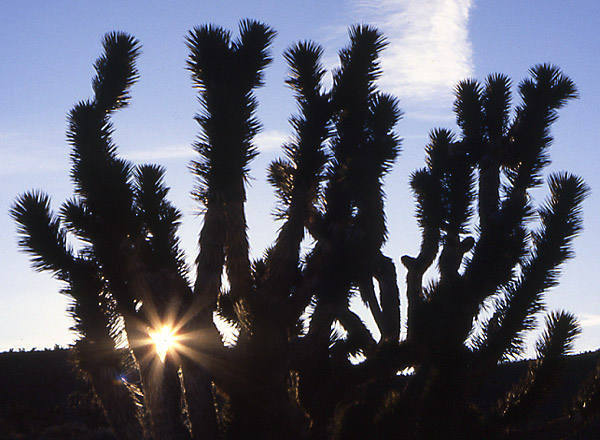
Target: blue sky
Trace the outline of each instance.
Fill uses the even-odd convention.
[[[270,216],[275,200],[264,178],[266,165],[278,155],[278,146],[290,134],[287,118],[296,109],[290,92],[283,84],[286,72],[281,53],[291,42],[311,38],[326,47],[326,65],[335,67],[337,50],[345,44],[347,26],[360,21],[381,27],[390,43],[382,62],[385,73],[380,82],[382,89],[399,95],[405,116],[398,126],[404,150],[393,173],[387,178],[387,208],[391,238],[385,251],[397,264],[402,291],[404,272],[398,257],[417,252],[419,232],[413,216],[414,204],[407,187],[409,172],[423,164],[423,150],[429,130],[438,127],[454,128],[451,87],[464,77],[484,78],[490,72],[504,72],[517,83],[535,63],[550,62],[559,65],[577,84],[582,98],[566,106],[553,130],[555,139],[550,170],[569,170],[584,177],[593,190],[584,207],[584,233],[575,241],[576,259],[566,264],[561,284],[547,295],[548,309],[567,309],[578,315],[585,329],[575,346],[578,351],[600,347],[600,293],[596,276],[599,258],[600,219],[600,156],[596,144],[599,137],[600,82],[599,44],[600,5],[595,1],[506,0],[499,2],[448,0],[247,1],[37,1],[22,2],[6,0],[0,20],[0,179],[0,349],[42,347],[71,343],[70,320],[66,315],[67,300],[58,294],[60,286],[47,275],[32,272],[26,256],[17,250],[15,227],[6,213],[17,194],[32,188],[42,188],[51,194],[56,208],[70,194],[68,146],[65,140],[66,114],[74,103],[91,95],[92,64],[99,53],[102,34],[115,29],[130,32],[143,42],[143,52],[139,64],[141,79],[133,89],[133,104],[115,117],[116,139],[123,155],[137,162],[157,162],[167,166],[167,181],[172,187],[172,199],[186,213],[180,235],[191,262],[196,252],[196,238],[202,221],[189,194],[193,181],[186,168],[193,156],[190,145],[199,131],[192,117],[199,108],[185,66],[185,33],[195,25],[211,22],[235,30],[239,19],[249,17],[263,20],[279,31],[272,50],[274,62],[267,70],[265,87],[258,93],[263,131],[256,140],[262,154],[254,161],[248,206],[251,246],[256,256],[269,244],[277,227]],[[535,192],[540,201],[544,190]]]

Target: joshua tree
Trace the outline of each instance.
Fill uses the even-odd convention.
[[[121,439],[308,438],[379,438],[389,434],[405,438],[458,437],[504,438],[525,430],[524,411],[543,400],[579,330],[574,316],[565,312],[550,313],[528,376],[493,408],[478,406],[473,394],[494,372],[499,363],[522,354],[525,333],[535,327],[535,318],[544,308],[543,293],[556,283],[561,263],[571,255],[571,241],[581,228],[581,203],[588,190],[581,179],[565,172],[549,176],[549,200],[536,210],[528,191],[540,185],[558,109],[577,94],[573,82],[553,66],[539,64],[519,86],[520,104],[511,112],[511,83],[505,75],[490,75],[483,85],[468,79],[457,86],[455,110],[462,135],[436,129],[426,149],[426,166],[411,176],[422,240],[418,256],[401,258],[406,269],[407,331],[401,338],[400,297],[395,264],[381,250],[388,235],[384,211],[383,179],[399,153],[400,141],[393,129],[400,117],[397,99],[377,91],[378,57],[386,42],[372,26],[352,26],[349,45],[341,51],[330,91],[323,86],[322,47],[301,41],[284,52],[290,71],[287,81],[298,103],[298,113],[289,119],[295,135],[283,148],[285,157],[270,164],[269,176],[280,202],[275,215],[282,224],[274,243],[260,259],[251,262],[244,209],[247,173],[257,150],[252,140],[260,128],[254,90],[261,85],[275,31],[260,22],[242,21],[237,39],[223,28],[207,25],[188,33],[189,69],[202,106],[196,119],[201,128],[192,169],[197,178],[196,197],[204,212],[194,281],[177,240],[180,212],[168,202],[163,168],[153,165],[134,165],[118,157],[110,116],[129,103],[129,89],[137,78],[138,41],[123,33],[111,33],[104,38],[104,54],[96,61],[92,99],[78,103],[68,115],[74,196],[54,215],[47,195],[34,191],[19,196],[10,213],[17,223],[21,246],[31,254],[35,269],[52,271],[65,285],[79,339],[74,346],[77,363],[100,399],[116,436]],[[572,426],[598,409],[597,377],[562,427]],[[348,304],[358,294],[373,316],[379,339]],[[236,329],[235,344],[226,347],[214,324],[215,314]],[[438,277],[426,282],[425,271],[436,263]]]

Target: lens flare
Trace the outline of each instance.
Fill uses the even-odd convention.
[[[169,326],[165,325],[155,331],[150,331],[149,335],[155,347],[158,356],[162,363],[164,361],[168,352],[168,351],[174,347],[177,341],[177,336],[175,331]]]

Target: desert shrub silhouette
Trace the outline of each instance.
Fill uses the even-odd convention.
[[[378,58],[387,43],[375,27],[353,26],[328,90],[323,84],[322,47],[312,42],[297,43],[284,52],[289,68],[287,82],[297,100],[298,112],[289,119],[294,135],[267,172],[280,202],[275,216],[282,223],[273,245],[257,261],[250,258],[244,209],[249,165],[258,152],[253,140],[260,128],[255,91],[261,85],[275,31],[261,22],[244,20],[237,36],[213,24],[199,27],[188,33],[188,68],[201,103],[200,130],[192,171],[198,180],[194,193],[204,213],[193,280],[176,236],[181,214],[168,200],[163,168],[155,165],[135,165],[119,157],[112,135],[111,116],[130,102],[129,90],[137,78],[138,41],[124,33],[108,33],[103,42],[104,52],[96,62],[92,98],[77,103],[68,116],[74,195],[54,214],[48,195],[34,190],[18,197],[10,213],[17,222],[21,246],[31,255],[34,268],[49,271],[64,282],[79,339],[75,345],[78,364],[98,396],[116,436],[121,439],[252,438],[276,439],[367,438],[505,438],[534,434],[526,411],[543,401],[580,329],[573,315],[566,312],[550,312],[528,375],[493,408],[478,407],[474,395],[502,362],[523,353],[525,333],[535,327],[535,317],[544,309],[543,294],[557,282],[561,264],[572,255],[571,240],[582,229],[581,204],[589,189],[579,177],[565,172],[548,177],[549,199],[536,209],[528,192],[542,184],[542,171],[549,162],[550,130],[560,108],[577,95],[574,83],[555,66],[538,64],[518,86],[521,103],[511,108],[511,82],[505,75],[490,75],[482,84],[468,79],[456,86],[455,111],[461,134],[435,129],[426,148],[426,165],[411,175],[422,239],[419,255],[401,258],[406,269],[407,331],[401,337],[400,292],[394,261],[381,252],[388,235],[384,209],[384,179],[400,152],[400,139],[393,129],[401,116],[397,98],[377,90]],[[556,422],[555,432],[569,433],[598,412],[597,378],[571,412]],[[358,294],[375,319],[379,339],[348,304]],[[213,322],[215,313],[237,330],[235,344],[225,346]],[[150,334],[161,332],[174,345],[159,358]],[[424,282],[428,268],[436,267],[436,279]],[[81,244],[72,249],[69,234]],[[362,363],[349,361],[362,354]]]

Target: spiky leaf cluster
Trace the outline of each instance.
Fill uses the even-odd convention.
[[[194,192],[204,214],[192,286],[177,235],[182,214],[169,201],[164,168],[152,164],[136,166],[119,157],[113,138],[112,114],[129,103],[140,47],[134,37],[121,33],[107,34],[92,83],[93,97],[77,104],[69,114],[68,139],[72,147],[72,178],[76,193],[54,215],[47,195],[35,190],[18,197],[10,213],[18,224],[19,245],[30,254],[34,268],[49,271],[66,284],[62,292],[73,300],[69,310],[80,338],[74,347],[79,368],[87,374],[118,439],[267,438],[313,439],[332,438],[438,438],[441,431],[449,438],[511,438],[533,432],[522,414],[542,403],[555,382],[580,330],[574,316],[565,312],[549,314],[528,374],[493,407],[481,405],[476,395],[502,361],[522,355],[526,333],[534,329],[547,291],[556,285],[562,263],[572,256],[572,241],[582,228],[581,205],[589,191],[583,180],[566,172],[549,175],[549,199],[536,210],[530,191],[541,183],[551,141],[550,128],[560,108],[577,95],[573,82],[554,66],[538,65],[518,87],[521,102],[511,111],[511,80],[502,74],[490,75],[483,84],[471,78],[456,86],[455,112],[460,135],[441,128],[431,131],[424,167],[410,176],[422,240],[418,255],[401,257],[406,268],[407,334],[401,336],[400,295],[395,263],[381,251],[388,237],[383,182],[401,150],[395,127],[401,116],[397,98],[379,91],[380,56],[387,43],[380,32],[367,24],[350,27],[348,45],[340,51],[331,87],[326,89],[322,48],[309,40],[292,45],[283,53],[290,70],[286,82],[297,101],[297,111],[289,120],[293,133],[267,171],[279,201],[275,217],[281,222],[277,237],[261,258],[251,260],[245,208],[250,163],[259,151],[256,89],[263,85],[275,31],[260,21],[243,20],[237,38],[220,26],[204,25],[187,34],[188,66],[200,105],[200,135],[194,147],[198,157],[190,168],[198,180]],[[593,418],[598,408],[597,374],[568,417],[569,429]],[[160,362],[148,335],[166,324],[176,329],[178,342]],[[375,321],[376,330],[350,304],[359,295]],[[228,323],[234,334],[225,345],[214,321],[215,314]]]

